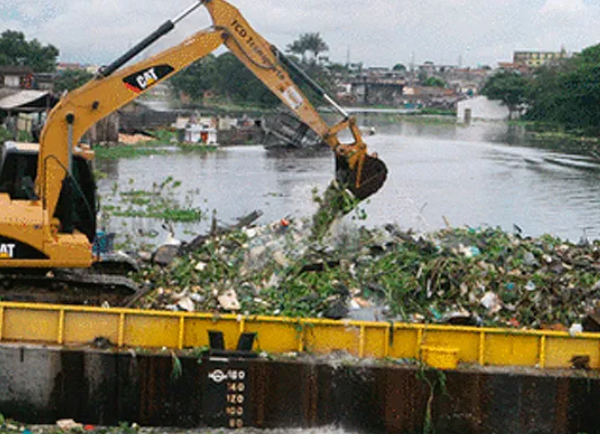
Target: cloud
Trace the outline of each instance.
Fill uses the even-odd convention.
[[[260,34],[283,49],[303,32],[319,32],[330,47],[329,57],[334,61],[345,62],[349,50],[352,62],[361,61],[368,65],[392,66],[397,63],[409,63],[413,54],[417,63],[429,60],[439,63],[455,64],[461,56],[464,64],[490,64],[511,59],[513,49],[558,50],[563,44],[573,51],[597,43],[600,12],[597,7],[584,4],[582,0],[538,0],[525,2],[521,0],[372,0],[256,0],[251,1],[231,0]],[[175,16],[191,4],[192,0],[146,0],[142,3],[126,0],[42,0],[0,0],[0,32],[10,27],[24,31],[28,38],[35,37],[44,42],[56,45],[61,50],[61,60],[96,64],[109,62],[154,30],[164,21]],[[192,33],[211,24],[206,11],[193,14],[150,52],[176,44]]]
[[[582,0],[547,0],[546,2],[540,10],[542,16],[564,16],[566,15],[571,16],[576,15],[578,16],[585,12],[586,8]]]

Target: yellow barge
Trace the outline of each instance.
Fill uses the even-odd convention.
[[[455,368],[460,364],[474,364],[482,366],[515,366],[543,368],[571,368],[575,360],[592,369],[600,369],[600,333],[580,333],[572,335],[566,332],[449,326],[399,323],[363,322],[257,316],[221,315],[91,307],[0,302],[0,342],[51,344],[69,346],[85,344],[102,337],[118,348],[164,348],[176,350],[205,347],[209,345],[208,331],[223,332],[226,348],[234,348],[241,333],[256,333],[255,350],[270,353],[306,352],[312,354],[324,354],[341,351],[360,358],[419,359],[436,368]]]

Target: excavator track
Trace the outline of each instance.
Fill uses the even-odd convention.
[[[0,273],[0,300],[6,301],[99,306],[107,304],[111,306],[125,306],[138,295],[138,285],[131,279],[124,276],[104,273],[95,269],[60,269],[45,271],[13,270]]]

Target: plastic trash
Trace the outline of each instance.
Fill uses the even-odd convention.
[[[241,309],[241,306],[238,300],[237,293],[232,289],[230,289],[221,295],[217,297],[219,304],[224,310],[229,311],[237,311]]]

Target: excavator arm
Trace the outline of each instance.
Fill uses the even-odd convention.
[[[66,95],[50,114],[41,136],[36,191],[48,213],[52,216],[60,194],[62,183],[70,166],[71,154],[84,133],[98,121],[136,98],[158,83],[168,78],[211,52],[224,43],[232,53],[290,109],[334,150],[338,163],[338,178],[360,199],[366,198],[379,189],[385,180],[387,171],[384,164],[375,157],[367,155],[366,148],[354,119],[350,117],[315,83],[252,28],[236,8],[224,0],[202,0],[174,19],[165,23],[151,35],[112,64],[101,70],[97,77],[82,87]],[[123,69],[118,69],[148,46],[174,28],[175,24],[201,5],[208,9],[214,24],[213,28],[201,31],[182,43],[153,57]],[[296,84],[291,79],[287,69],[292,69],[304,78],[305,82],[331,103],[345,117],[341,123],[330,128]],[[338,139],[338,132],[349,127],[355,142],[345,146]]]

